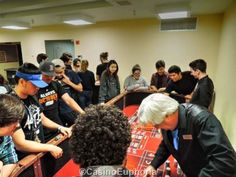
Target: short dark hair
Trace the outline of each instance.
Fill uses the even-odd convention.
[[[80,62],[82,61],[78,58],[75,58],[73,61],[73,65],[76,65],[78,61]]]
[[[0,94],[0,109],[1,107],[0,116],[0,127],[4,127],[10,125],[10,124],[15,123],[19,121],[23,118],[25,109],[23,105],[20,100],[16,97],[8,94]]]
[[[108,60],[108,52],[104,52],[100,54],[100,59],[107,60]]]
[[[66,63],[70,60],[72,60],[72,55],[68,53],[63,53],[61,57],[60,56],[61,61],[62,59],[64,63]]]
[[[92,105],[85,109],[85,114],[79,116],[72,130],[72,135],[70,141],[70,146],[72,153],[72,157],[75,163],[80,164],[80,167],[85,168],[90,166],[103,165],[118,165],[122,163],[126,155],[127,148],[128,148],[131,141],[131,132],[127,117],[125,117],[122,111],[117,108],[113,106],[99,105]]]
[[[158,60],[155,65],[156,67],[156,69],[158,69],[162,67],[165,67],[165,62],[162,60]]]
[[[81,60],[83,57],[82,55],[78,55],[77,58]]]
[[[24,63],[18,68],[18,70],[19,72],[27,74],[41,74],[41,72],[38,67],[31,63],[26,63],[28,62]],[[17,76],[15,76],[15,81],[17,84],[20,78]]]
[[[132,69],[132,74],[137,70],[141,71],[141,69],[140,65],[137,64],[133,66]]]
[[[37,58],[37,63],[40,64],[40,63],[48,58],[48,55],[44,53],[40,53],[39,55],[38,53],[36,60]]]
[[[176,65],[172,65],[170,68],[169,66],[168,73],[177,73],[177,74],[181,73],[181,71],[180,67]]]
[[[207,63],[202,59],[197,59],[193,61],[189,64],[189,65],[194,71],[198,69],[202,72],[204,72],[205,74],[207,67]]]

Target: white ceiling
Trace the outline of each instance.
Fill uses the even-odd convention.
[[[97,22],[104,21],[145,18],[154,18],[157,11],[164,7],[169,9],[174,8],[181,6],[185,7],[189,7],[192,16],[199,15],[208,14],[223,13],[230,5],[234,0],[0,0],[0,24],[5,22],[12,21],[17,21],[30,23],[31,26],[36,26],[60,24],[64,15],[70,15],[75,16],[79,14],[91,17]]]

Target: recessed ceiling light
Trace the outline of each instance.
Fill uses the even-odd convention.
[[[30,29],[27,27],[19,26],[11,25],[7,25],[5,26],[1,26],[1,28],[8,29],[19,30]]]
[[[74,20],[69,20],[63,21],[64,23],[74,25],[87,25],[92,24],[94,23],[86,20],[80,19],[76,19]]]
[[[158,17],[161,19],[172,19],[181,18],[185,18],[189,17],[189,12],[187,11],[178,11],[176,12],[168,12],[158,13]]]
[[[81,14],[69,14],[61,16],[62,22],[67,24],[76,25],[85,25],[94,24],[95,22],[94,18],[93,17]]]
[[[12,21],[8,20],[10,21],[1,21],[0,26],[1,28],[8,29],[19,30],[23,30],[31,28],[30,24],[25,22],[16,21]]]

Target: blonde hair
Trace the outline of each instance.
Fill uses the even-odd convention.
[[[178,109],[179,103],[175,100],[170,97],[163,94],[157,93],[150,95],[144,99],[139,107],[138,111],[138,115],[140,123],[145,124],[152,123],[150,124],[156,125],[160,124],[167,116],[172,114]]]

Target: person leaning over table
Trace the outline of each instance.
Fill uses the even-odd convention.
[[[185,103],[186,101],[185,96],[191,94],[194,89],[197,82],[197,79],[196,79],[192,76],[190,71],[186,71],[182,72],[180,67],[176,65],[171,65],[168,70],[168,74],[169,80],[165,90],[165,94],[168,95],[176,100],[180,103]]]
[[[77,113],[83,114],[84,112],[74,99],[70,97],[70,96],[64,89],[61,84],[57,81],[53,80],[55,76],[55,66],[52,62],[48,61],[44,61],[40,64],[39,68],[42,74],[42,79],[45,83],[49,84],[45,87],[39,89],[37,94],[36,95],[38,99],[39,102],[43,108],[43,111],[44,115],[54,122],[60,125],[63,125],[63,121],[65,118],[60,116],[59,111],[59,105],[60,99],[68,106],[72,109],[71,110],[76,112]],[[46,142],[54,137],[58,134],[58,131],[45,128],[44,129],[44,134],[45,140]]]
[[[151,90],[157,92],[161,92],[165,90],[168,82],[169,81],[168,74],[165,70],[165,64],[164,60],[158,60],[155,65],[156,67],[156,73],[153,73],[151,78],[150,89]]]
[[[0,176],[3,177],[8,177],[11,173],[12,171],[15,167],[18,160],[18,158],[14,148],[14,144],[12,140],[11,136],[19,123],[22,119],[24,114],[24,107],[20,100],[15,97],[8,94],[0,94],[0,146]]]
[[[146,176],[152,176],[158,167],[164,163],[171,154],[178,162],[181,168],[187,177],[236,177],[236,154],[221,124],[215,115],[210,112],[205,108],[200,106],[188,103],[180,104],[175,100],[165,94],[156,93],[145,98],[142,102],[138,110],[138,115],[140,123],[146,124],[151,123],[157,128],[161,129],[163,139],[160,144],[152,161],[150,166],[146,167]]]
[[[137,64],[133,66],[132,70],[132,74],[127,77],[126,78],[124,82],[124,89],[128,91],[144,91],[149,90],[149,86],[147,80],[142,76],[141,75],[141,67]]]
[[[101,105],[91,105],[85,109],[85,114],[79,116],[72,130],[72,135],[70,141],[72,156],[72,158],[75,163],[80,165],[81,169],[80,176],[83,177],[97,176],[110,177],[134,177],[134,175],[124,167],[126,162],[126,153],[131,141],[131,130],[128,121],[127,117],[125,117],[122,111],[117,108],[113,106]]]
[[[17,127],[14,132],[12,136],[13,141],[15,145],[17,152],[18,158],[21,159],[26,156],[33,152],[50,152],[53,157],[57,158],[61,157],[63,152],[61,148],[51,144],[45,144],[44,137],[43,128],[42,126],[49,128],[49,129],[58,130],[65,135],[70,136],[71,134],[71,129],[62,126],[52,121],[44,115],[42,111],[42,107],[35,96],[39,89],[47,86],[47,84],[42,80],[42,76],[40,71],[38,67],[31,63],[25,63],[19,67],[16,73],[15,77],[16,85],[14,89],[10,94],[18,98],[23,104],[25,108],[25,113],[23,118],[21,122]]]

